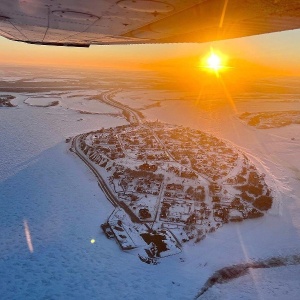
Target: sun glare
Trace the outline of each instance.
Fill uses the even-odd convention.
[[[217,55],[214,53],[210,53],[212,54],[208,57],[207,62],[208,67],[216,71],[218,71],[221,67],[221,58]]]
[[[224,54],[219,51],[215,50],[212,47],[211,50],[206,56],[201,59],[200,68],[201,68],[208,71],[216,73],[218,76],[218,74],[220,71],[224,71],[226,68],[227,58]]]

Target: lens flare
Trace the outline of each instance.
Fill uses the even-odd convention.
[[[26,240],[28,247],[29,250],[32,254],[34,251],[34,250],[32,242],[31,235],[28,224],[27,220],[24,220],[23,225],[24,223],[24,229]]]

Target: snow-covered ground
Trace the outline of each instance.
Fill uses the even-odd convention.
[[[225,300],[238,299],[251,300],[249,299],[272,300],[277,299],[284,300],[299,299],[299,289],[295,289],[295,286],[299,286],[300,270],[299,266],[288,266],[286,267],[279,267],[271,269],[258,269],[252,270],[246,275],[232,281],[226,284],[218,284],[210,289],[201,297],[198,299],[205,300],[216,300],[220,299]],[[233,298],[233,294],[238,297]],[[237,290],[240,293],[237,295]]]
[[[161,101],[161,107],[150,108],[143,111],[146,117],[176,124],[181,124],[208,131],[237,145],[257,162],[258,168],[267,173],[267,178],[278,190],[280,197],[275,208],[263,218],[225,226],[198,244],[189,243],[184,246],[181,254],[163,259],[158,265],[148,265],[140,261],[134,253],[121,251],[115,242],[107,239],[98,226],[107,219],[113,209],[99,188],[93,175],[80,160],[68,151],[69,145],[64,142],[67,137],[97,129],[125,124],[125,119],[104,115],[82,115],[66,105],[51,107],[31,107],[22,103],[28,96],[9,93],[18,97],[12,102],[19,107],[0,109],[0,231],[0,283],[1,299],[193,299],[206,281],[215,271],[229,265],[271,257],[300,254],[300,159],[300,135],[299,124],[275,129],[259,130],[241,123],[237,116],[238,112],[251,111],[251,107],[263,107],[256,100],[237,103],[235,108],[226,101],[221,103],[189,101]],[[228,283],[212,287],[199,299],[297,299],[300,292],[300,266],[293,266],[251,271],[250,275],[244,276]],[[104,113],[113,112],[103,104],[98,110]],[[293,104],[293,109],[297,109],[298,102]]]
[[[254,112],[263,111],[300,110],[300,101],[275,103],[276,101],[255,99],[247,101],[232,103],[228,101],[186,102],[188,101],[162,103],[160,108],[152,108],[143,112],[146,118],[189,126],[203,130],[234,143],[244,151],[250,159],[254,160],[259,170],[266,173],[268,180],[279,192],[278,200],[266,217],[253,222],[247,222],[243,224],[233,225],[235,229],[224,226],[221,231],[208,238],[213,240],[203,242],[201,247],[196,251],[200,257],[202,250],[215,244],[217,251],[222,250],[220,254],[211,252],[211,256],[216,258],[214,264],[221,254],[228,265],[242,261],[247,261],[250,257],[254,259],[296,253],[300,253],[300,162],[299,158],[300,148],[300,125],[290,125],[285,127],[261,130],[242,124],[237,117],[240,113],[247,111]],[[300,266],[292,267],[293,272],[289,272],[290,267],[270,271],[264,270],[257,270],[252,272],[261,273],[264,280],[255,282],[257,290],[262,290],[260,294],[248,292],[254,286],[252,281],[243,287],[244,280],[249,282],[249,276],[226,285],[219,285],[202,299],[298,299],[300,278],[299,276]],[[285,280],[289,288],[283,288]],[[233,246],[241,248],[233,251]],[[285,275],[281,277],[282,269]]]
[[[155,105],[159,106],[158,102],[164,101],[163,102],[175,100],[182,98],[184,98],[184,94],[180,95],[179,92],[171,91],[160,90],[142,89],[137,90],[125,90],[121,93],[117,93],[114,99],[117,101],[136,109],[144,109],[151,105]]]
[[[8,77],[1,76],[1,81],[10,82],[18,81],[23,79],[23,77],[10,76],[6,76]]]
[[[151,299],[155,298],[172,299],[190,299],[197,291],[197,279],[188,272],[178,258],[156,266],[150,266],[140,261],[135,254],[122,252],[117,244],[106,238],[98,226],[105,221],[113,209],[99,188],[93,175],[80,160],[68,151],[69,146],[64,138],[103,127],[114,126],[125,124],[124,119],[107,116],[85,115],[83,121],[78,122],[78,113],[60,107],[38,108],[28,106],[22,103],[26,96],[20,96],[15,102],[19,107],[0,110],[1,145],[0,192],[1,229],[0,242],[0,280],[1,299]],[[194,289],[190,289],[192,277]],[[90,242],[95,238],[95,244]]]
[[[31,106],[43,107],[54,106],[58,105],[60,101],[60,98],[48,97],[30,97],[23,102]]]
[[[87,95],[83,95],[77,94],[78,95],[67,94],[69,95],[64,95],[61,100],[63,106],[68,108],[69,109],[80,111],[84,113],[121,113],[120,110],[106,104],[100,102],[96,100],[90,100],[88,95],[88,98]],[[93,95],[90,96],[91,98]]]
[[[24,80],[25,82],[38,83],[56,82],[68,82],[70,81],[69,78],[30,78],[32,79],[28,79]],[[73,81],[79,81],[75,79],[74,79]]]

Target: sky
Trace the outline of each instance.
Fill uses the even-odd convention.
[[[78,48],[47,46],[33,45],[8,40],[4,38],[0,37],[0,64],[29,65],[45,65],[90,68],[112,67],[125,68],[132,68],[170,66],[185,65],[185,62],[190,60],[192,64],[197,64],[196,59],[200,59],[210,51],[211,47],[220,51],[226,55],[230,61],[238,61],[242,65],[252,64],[296,73],[300,68],[300,29],[296,30],[274,33],[210,43],[175,44],[153,45],[132,45],[92,46],[89,48]]]

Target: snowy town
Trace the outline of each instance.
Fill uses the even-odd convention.
[[[272,192],[264,180],[265,175],[260,173],[251,161],[240,151],[231,145],[209,134],[193,129],[156,122],[144,122],[140,124],[134,124],[104,129],[80,135],[73,139],[73,151],[77,153],[100,179],[99,185],[116,209],[101,227],[108,238],[115,238],[123,250],[138,249],[141,260],[153,262],[158,258],[179,253],[184,243],[190,241],[197,243],[226,223],[261,217],[272,205]]]

